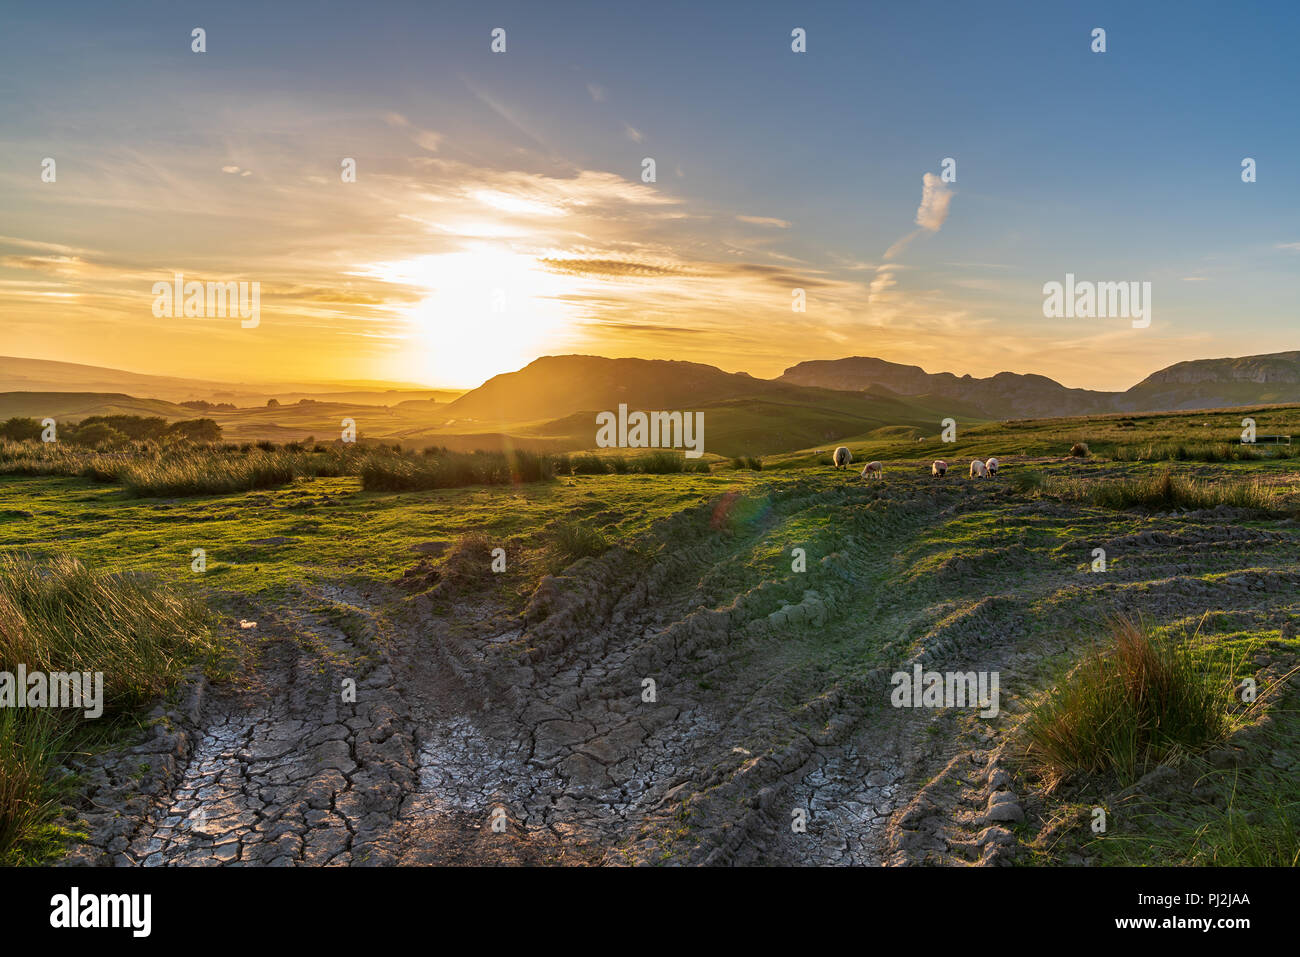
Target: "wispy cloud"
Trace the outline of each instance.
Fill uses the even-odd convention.
[[[922,197],[916,214],[915,223],[922,228],[906,235],[893,243],[886,252],[884,258],[888,260],[893,259],[900,255],[915,238],[925,232],[938,232],[946,220],[953,193],[938,175],[927,172],[922,177],[923,184]]]
[[[915,221],[920,227],[936,233],[946,221],[952,196],[952,192],[937,175],[926,172],[923,177],[923,188],[922,199],[917,212]]]

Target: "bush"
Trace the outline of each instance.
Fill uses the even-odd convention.
[[[1088,445],[1083,442],[1079,442],[1072,445],[1069,451],[1069,455],[1075,457],[1088,457],[1090,453]]]
[[[18,417],[13,417],[0,424],[0,438],[12,441],[34,441],[40,439],[43,431],[40,421],[34,418]]]
[[[64,433],[65,440],[71,444],[93,448],[120,446],[126,442],[128,437],[123,433],[102,422],[88,423],[82,423],[74,428],[65,428]]]

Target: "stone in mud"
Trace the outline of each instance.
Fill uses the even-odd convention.
[[[1012,799],[991,805],[984,816],[985,823],[1002,822],[1018,822],[1024,820],[1025,815],[1021,806]]]
[[[989,844],[1010,844],[1016,841],[1015,835],[1007,829],[996,826],[991,826],[984,829],[977,837],[975,843],[979,847],[983,847]]]

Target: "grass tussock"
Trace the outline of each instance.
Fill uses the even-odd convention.
[[[567,562],[572,562],[585,557],[595,557],[605,553],[612,546],[609,540],[600,532],[588,526],[575,523],[561,523],[555,530],[555,548],[560,557]]]
[[[360,470],[363,489],[370,491],[410,491],[462,487],[472,485],[507,485],[545,481],[554,477],[554,465],[551,456],[519,450],[508,452],[490,452],[478,451],[467,453],[436,449],[419,456],[375,454],[366,459]]]
[[[0,557],[0,670],[14,674],[22,664],[28,672],[97,672],[103,675],[103,719],[141,708],[172,687],[193,663],[213,661],[220,651],[205,604],[147,576],[93,569],[68,556],[40,564],[17,556]],[[84,709],[52,708],[0,709],[0,861],[10,860],[35,839],[50,817],[60,788],[53,776],[62,754],[89,732]]]
[[[1236,442],[1158,442],[1138,445],[1124,445],[1116,448],[1113,457],[1116,461],[1169,461],[1215,463],[1277,459],[1289,459],[1296,456],[1292,446],[1286,445],[1263,446]]]
[[[1113,779],[1126,786],[1156,766],[1202,751],[1224,738],[1231,728],[1232,685],[1225,672],[1206,668],[1185,645],[1159,638],[1143,626],[1125,617],[1110,621],[1110,642],[1087,655],[1081,663],[1038,701],[1021,726],[1028,763],[1051,789],[1063,781],[1079,777]]]
[[[1228,479],[1212,482],[1164,471],[1153,474],[1081,484],[1076,481],[1069,489],[1071,497],[1081,498],[1097,506],[1116,509],[1141,508],[1151,510],[1190,509],[1211,509],[1222,506],[1262,511],[1272,511],[1276,502],[1276,491],[1258,480],[1243,481]]]

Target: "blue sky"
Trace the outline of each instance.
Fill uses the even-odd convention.
[[[1073,386],[1120,389],[1173,360],[1295,349],[1300,257],[1300,124],[1295,123],[1300,17],[1293,4],[837,3],[791,4],[285,4],[79,3],[9,12],[0,45],[0,306],[15,354],[213,377],[251,351],[249,376],[388,377],[466,386],[545,351],[688,358],[769,376],[802,359],[864,354],[961,373],[1042,372]],[[234,324],[161,324],[147,311],[150,280],[183,269],[202,278],[261,280],[268,314],[254,341]],[[1118,320],[1045,320],[1041,286],[1070,272],[1084,280],[1152,282],[1153,324],[1143,330]],[[887,260],[886,251],[917,229],[922,180],[948,156],[958,161],[945,216]],[[332,182],[341,156],[357,157],[361,178],[349,194]],[[478,307],[498,285],[511,291],[510,322]],[[58,184],[38,181],[43,156],[58,158]],[[789,288],[807,288],[808,312],[791,314]],[[507,53],[489,52],[490,30],[507,29]],[[192,27],[207,29],[207,53],[189,51]],[[790,52],[791,28],[807,29],[807,53]],[[642,158],[657,161],[657,183],[640,182]],[[1107,30],[1107,52],[1090,52],[1092,28]],[[1258,182],[1241,182],[1242,158],[1257,160]]]

